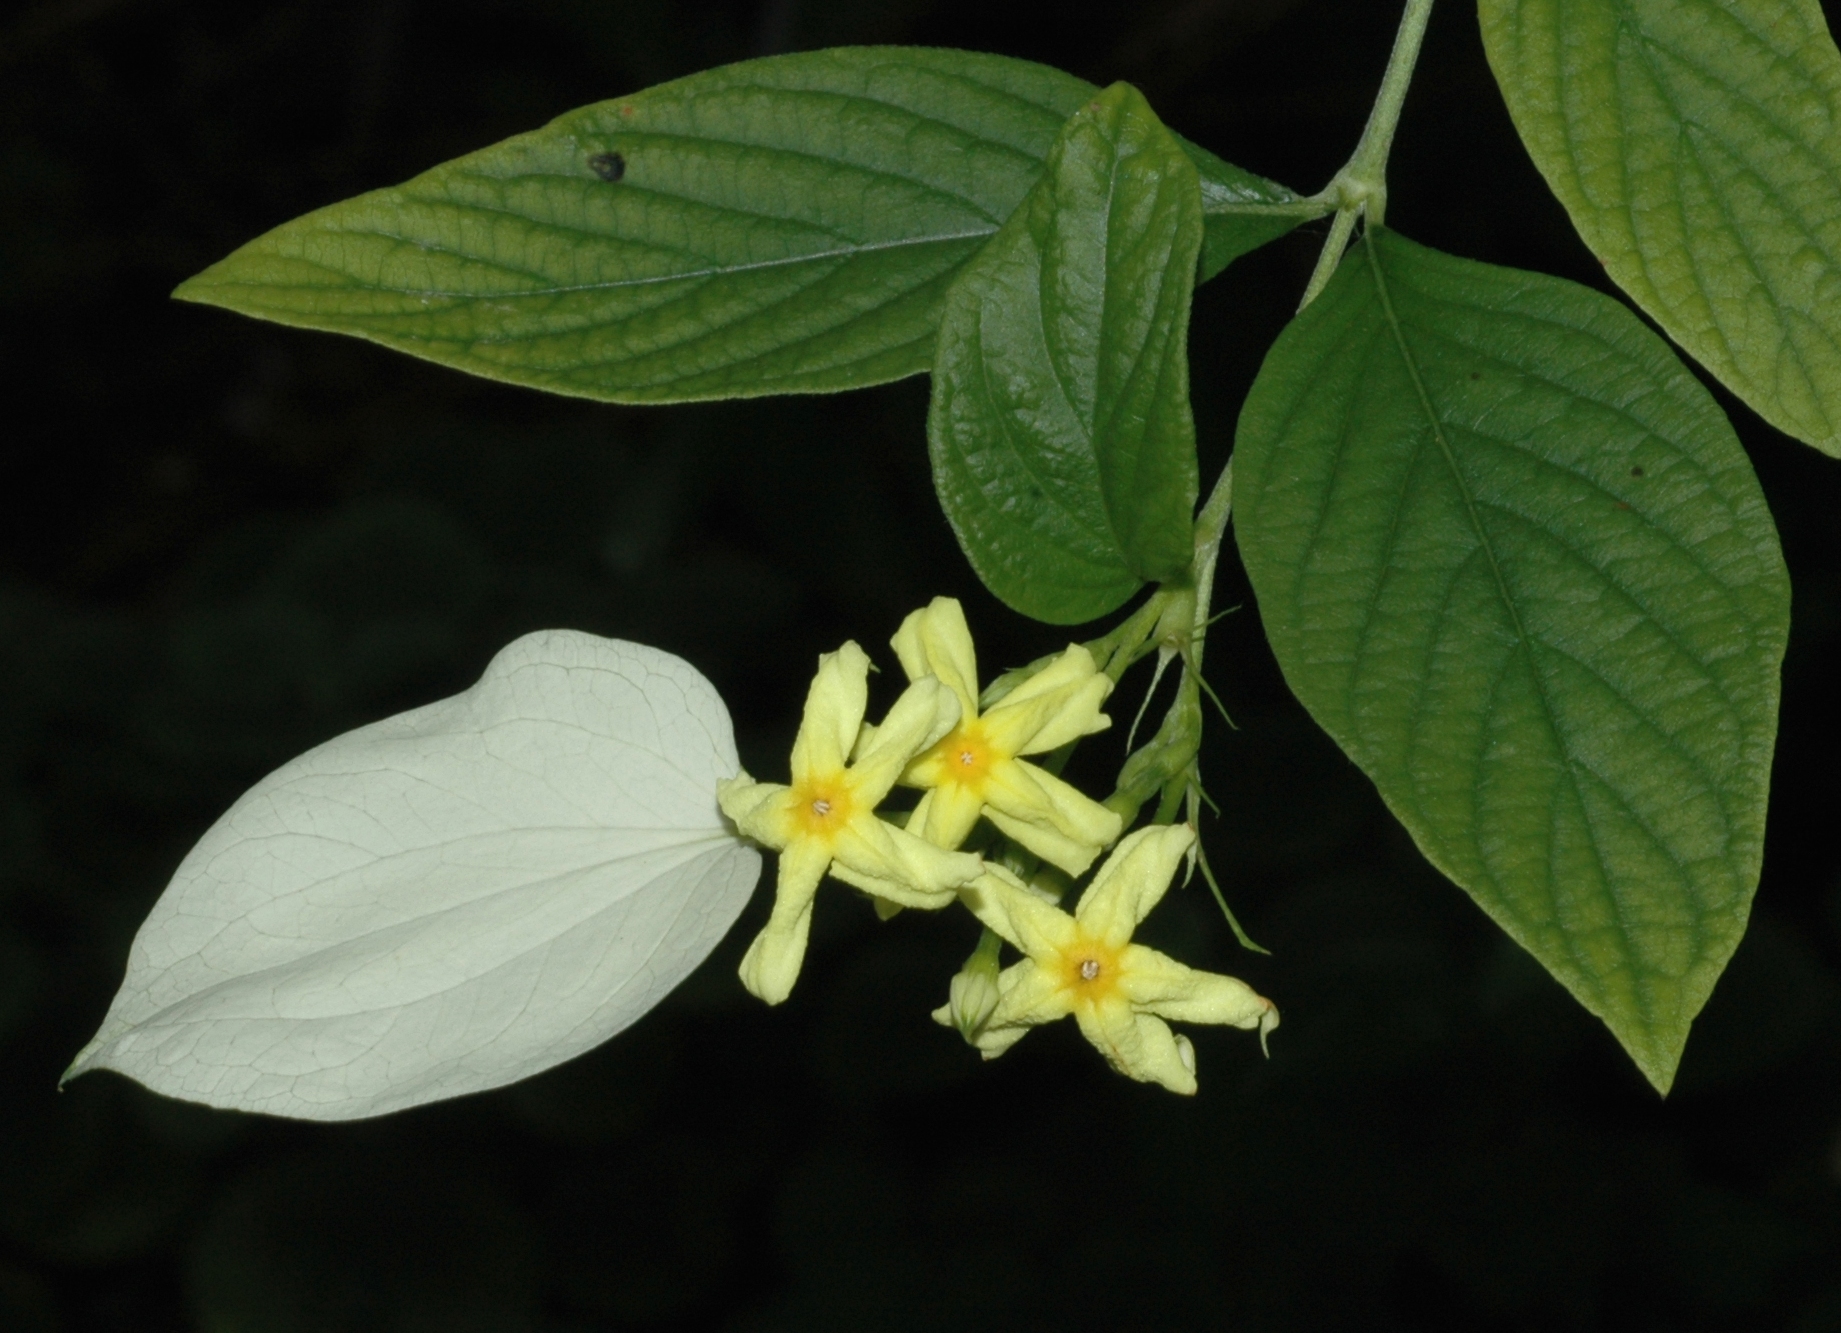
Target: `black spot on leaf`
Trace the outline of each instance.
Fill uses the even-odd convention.
[[[626,165],[624,157],[616,151],[596,154],[588,159],[588,166],[603,180],[609,182],[618,182],[625,175]]]

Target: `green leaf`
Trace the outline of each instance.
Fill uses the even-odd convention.
[[[1523,141],[1589,247],[1617,283],[1679,343],[1772,425],[1832,455],[1841,456],[1841,59],[1816,0],[1480,0],[1487,53]]]
[[[1190,566],[1197,475],[1186,344],[1193,276],[1203,236],[1199,184],[1194,167],[1134,87],[1114,84],[1067,122],[1028,198],[952,286],[941,318],[928,424],[935,479],[943,507],[974,569],[993,593],[1024,614],[1059,625],[1087,621],[1115,609],[1147,579],[1175,578]]]
[[[1325,216],[1333,209],[1297,196],[1286,188],[1237,168],[1179,135],[1174,136],[1199,172],[1204,228],[1204,235],[1197,284],[1208,281],[1239,257],[1285,235],[1303,222]]]
[[[992,235],[1031,188],[1060,126],[1096,89],[1048,67],[993,56],[918,48],[841,48],[730,65],[567,114],[539,130],[441,165],[407,183],[321,209],[273,230],[181,286],[175,295],[302,327],[345,332],[478,375],[574,395],[629,403],[850,389],[928,370],[940,299],[961,265]],[[1294,194],[1192,148],[1213,209],[1207,273],[1311,215]]]
[[[1244,407],[1235,452],[1238,540],[1274,650],[1294,692],[1375,784],[1426,855],[1605,1022],[1658,1090],[1668,1089],[1689,1028],[1742,935],[1758,877],[1789,591],[1774,528],[1752,469],[1721,411],[1661,339],[1618,303],[1571,282],[1453,258],[1378,229],[1349,255],[1328,287],[1279,337]]]

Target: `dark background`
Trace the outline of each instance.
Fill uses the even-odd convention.
[[[1114,1077],[1065,1023],[987,1067],[926,1016],[973,937],[962,914],[908,915],[886,928],[851,894],[824,894],[809,964],[791,1003],[767,1011],[732,976],[764,897],[693,980],[636,1028],[578,1062],[511,1089],[346,1127],[271,1121],[168,1102],[108,1073],[52,1090],[118,986],[130,936],[187,847],[242,789],[274,765],[344,729],[467,686],[497,647],[533,627],[571,626],[661,645],[691,658],[729,699],[748,767],[778,774],[816,654],[854,636],[879,655],[903,614],[939,592],[963,597],[989,666],[1016,664],[1066,641],[999,608],[975,585],[932,498],[923,446],[924,380],[837,397],[645,410],[581,404],[471,380],[347,339],[290,331],[166,300],[172,285],[272,225],[606,97],[767,51],[884,40],[984,48],[1141,85],[1169,123],[1239,164],[1312,191],[1353,147],[1385,60],[1396,7],[1367,0],[1152,0],[1097,15],[999,0],[337,3],[54,0],[0,18],[0,1296],[3,1330],[552,1330],[752,1328],[1841,1329],[1841,860],[1834,835],[1841,638],[1841,468],[1731,407],[1780,523],[1796,596],[1765,874],[1750,932],[1694,1033],[1675,1094],[1658,1100],[1599,1026],[1434,871],[1284,689],[1231,558],[1208,661],[1240,729],[1212,731],[1204,771],[1225,812],[1203,834],[1243,919],[1273,957],[1239,952],[1203,892],[1173,893],[1153,936],[1196,964],[1244,975],[1285,1009],[1269,1062],[1238,1032],[1196,1031],[1203,1092],[1188,1101]],[[1482,259],[1604,282],[1517,145],[1483,60],[1471,7],[1440,4],[1395,149],[1390,222],[1418,240]],[[1322,223],[1241,262],[1199,294],[1192,344],[1205,475],[1225,456],[1239,399],[1304,284]]]

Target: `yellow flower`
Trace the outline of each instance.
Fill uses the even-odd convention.
[[[775,904],[769,922],[745,954],[739,973],[748,990],[771,1005],[785,1000],[796,980],[807,944],[813,899],[825,872],[899,907],[939,908],[983,868],[979,857],[946,850],[882,821],[873,813],[909,762],[956,725],[960,708],[953,692],[931,678],[916,679],[903,694],[853,765],[846,762],[861,727],[867,703],[868,656],[850,641],[834,653],[822,655],[791,754],[791,785],[756,782],[744,773],[719,785],[718,804],[742,833],[780,853]]]
[[[891,643],[911,681],[934,676],[956,696],[960,707],[959,725],[906,768],[903,783],[928,788],[907,824],[909,829],[942,847],[959,847],[982,813],[1005,835],[1071,875],[1080,875],[1121,832],[1121,817],[1020,756],[1046,752],[1111,725],[1099,709],[1113,686],[1084,647],[1075,646],[980,715],[974,647],[959,602],[937,597],[929,606],[908,616]]]
[[[1161,898],[1195,834],[1186,824],[1145,827],[1126,838],[1102,866],[1071,916],[1039,899],[1003,870],[990,868],[960,895],[986,925],[1027,955],[999,976],[999,1000],[975,1042],[989,1059],[1004,1052],[1032,1027],[1074,1014],[1084,1035],[1120,1073],[1187,1095],[1196,1092],[1194,1047],[1162,1020],[1224,1024],[1260,1031],[1261,1043],[1280,1020],[1275,1006],[1235,978],[1194,970],[1129,939],[1136,927]],[[934,1012],[935,1021],[952,1026],[949,1006]]]

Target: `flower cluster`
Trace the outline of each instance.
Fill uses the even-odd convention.
[[[1074,645],[981,709],[973,642],[958,602],[943,597],[907,617],[891,643],[910,683],[879,725],[866,724],[868,657],[854,641],[823,657],[806,702],[786,784],[758,782],[743,772],[719,785],[718,803],[740,832],[780,854],[772,917],[744,956],[739,973],[748,990],[772,1005],[789,997],[803,961],[817,888],[827,873],[873,897],[882,913],[963,903],[995,936],[952,985],[953,1000],[934,1017],[963,1031],[988,1059],[1003,1053],[1034,1026],[1073,1014],[1085,1035],[1120,1073],[1186,1094],[1196,1091],[1194,1048],[1164,1021],[1225,1024],[1267,1033],[1279,1022],[1276,1007],[1237,979],[1193,970],[1130,939],[1138,924],[1164,894],[1195,837],[1189,825],[1153,825],[1123,838],[1121,816],[1027,758],[1048,753],[1111,725],[1101,709],[1113,685],[1086,647]],[[1072,876],[1083,875],[1105,849],[1117,843],[1070,915],[1003,866],[960,849],[981,818],[1024,852]],[[902,827],[876,811],[897,784],[923,789]],[[996,971],[996,939],[1022,952],[1022,961]]]
[[[1238,981],[1192,971],[1129,940],[1194,839],[1187,826],[1153,826],[1120,839],[1124,820],[1032,760],[1105,728],[1111,679],[1084,646],[1004,676],[980,694],[973,646],[958,604],[941,599],[906,619],[893,643],[910,683],[878,726],[865,726],[869,657],[853,643],[821,659],[784,784],[757,782],[740,772],[726,705],[694,665],[652,647],[567,630],[530,633],[503,648],[469,690],[326,740],[263,778],[214,823],[184,860],[134,939],[124,980],[100,1028],[64,1075],[111,1068],[165,1094],[220,1107],[322,1121],[363,1118],[508,1084],[573,1058],[635,1023],[699,965],[735,922],[761,875],[757,842],[780,852],[774,911],[741,965],[746,987],[772,1004],[788,997],[804,959],[816,891],[827,873],[869,894],[884,914],[964,903],[986,926],[939,1016],[991,1057],[1036,1025],[1071,1014],[1117,1069],[1191,1093],[1195,1053],[1164,1020],[1272,1027],[1276,1011]],[[1191,767],[1199,722],[1139,750],[1108,804],[1132,811]],[[1043,886],[1081,875],[1117,842],[1071,916]],[[899,783],[922,791],[906,819],[877,813]],[[981,820],[1003,842],[1001,859],[963,849]],[[1016,876],[1041,861],[1036,885]]]

